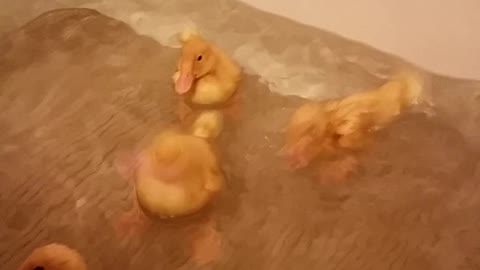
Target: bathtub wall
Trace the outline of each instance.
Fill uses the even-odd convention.
[[[480,0],[359,0],[355,1],[344,0],[244,0],[243,1],[260,9],[287,17],[300,22],[337,33],[351,39],[357,40],[389,53],[394,54],[434,72],[446,75],[480,80]]]

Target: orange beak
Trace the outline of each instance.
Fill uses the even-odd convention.
[[[192,69],[193,69],[191,65],[187,64],[183,64],[181,68],[180,69],[180,75],[178,79],[175,84],[175,89],[178,94],[182,95],[188,92],[192,87],[194,80],[193,72]]]

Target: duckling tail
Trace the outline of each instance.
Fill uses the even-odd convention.
[[[400,110],[403,111],[403,110],[425,102],[427,101],[426,96],[424,89],[424,79],[418,73],[409,70],[405,71],[401,70],[403,71],[397,73],[387,82],[379,88],[374,94],[378,96],[382,100],[385,102],[390,102],[396,106],[400,106]]]
[[[192,134],[195,136],[206,139],[212,139],[217,137],[220,133],[223,128],[223,115],[220,111],[216,110],[207,110],[209,111],[204,111],[200,113],[193,123],[192,128]]]
[[[422,102],[422,100],[424,97],[424,83],[420,75],[412,71],[403,71],[398,73],[393,79],[403,84],[402,91],[403,102],[406,107],[410,106],[417,105]]]

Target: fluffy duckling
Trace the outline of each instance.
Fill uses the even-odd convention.
[[[64,245],[54,243],[35,249],[17,270],[87,270],[87,266],[82,256],[76,251]]]
[[[188,133],[173,129],[160,133],[134,163],[132,167],[119,167],[123,174],[133,180],[136,200],[133,209],[122,217],[116,225],[116,229],[122,236],[136,234],[143,228],[148,219],[141,209],[143,209],[150,214],[163,219],[180,217],[196,213],[206,206],[221,191],[224,184],[224,177],[214,150],[208,141],[217,137],[223,128],[223,115],[218,111],[205,111],[197,116],[191,125]],[[207,223],[200,224],[193,233],[191,258],[197,264],[204,264],[216,259],[221,252],[222,237],[215,228],[216,222],[210,219]]]
[[[213,149],[208,140],[213,139],[220,133],[223,123],[223,115],[218,111],[207,111],[198,115],[191,127],[189,133],[174,129],[165,131],[158,135],[146,149],[134,162],[128,162],[119,168],[123,175],[133,180],[136,200],[139,205],[135,204],[133,210],[125,216],[122,223],[126,226],[135,228],[146,219],[139,207],[160,218],[172,218],[184,216],[197,212],[209,203],[222,188],[224,179],[220,169],[219,162]]]
[[[240,80],[241,74],[241,68],[221,50],[211,44],[199,35],[193,31],[186,31],[181,34],[180,39],[182,43],[181,55],[179,59],[176,72],[172,78],[174,82],[176,92],[181,95],[187,95],[190,102],[199,105],[216,105],[224,103],[233,96]]]
[[[209,144],[202,138],[187,134],[182,134],[175,131],[167,131],[156,137],[153,143],[145,153],[144,161],[138,169],[136,176],[136,183],[137,197],[140,205],[151,213],[162,218],[170,218],[188,215],[196,212],[205,206],[221,188],[223,184],[223,178],[216,155]],[[209,130],[202,127],[201,134]]]
[[[311,161],[320,156],[329,158],[341,156],[355,150],[361,149],[367,141],[370,132],[381,129],[391,122],[401,113],[419,102],[422,97],[423,86],[418,77],[411,73],[403,73],[378,88],[337,99],[318,102],[310,102],[302,106],[294,113],[287,130],[287,141],[284,151],[288,157],[290,164],[293,169],[301,168],[309,165]],[[349,157],[347,163],[352,164],[357,163]]]

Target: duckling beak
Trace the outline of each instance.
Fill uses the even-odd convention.
[[[187,69],[183,68],[180,71],[180,75],[178,79],[175,84],[175,89],[178,94],[182,95],[188,92],[192,87],[194,79],[193,72]]]

